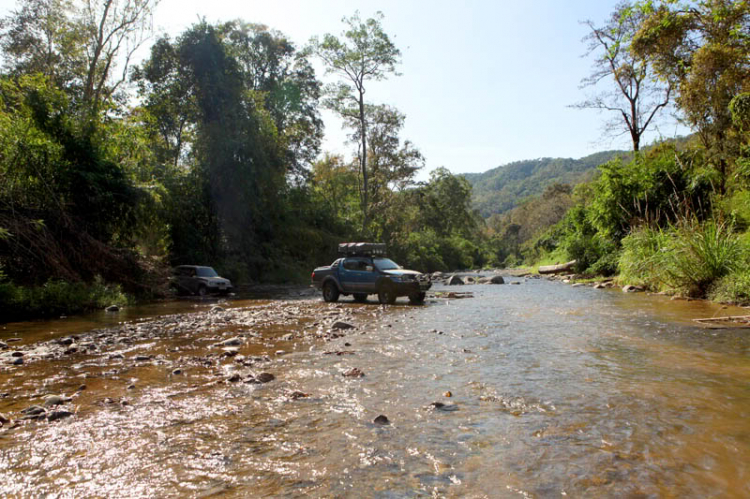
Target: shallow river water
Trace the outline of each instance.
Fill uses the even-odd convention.
[[[210,312],[211,304],[181,302],[132,311],[125,315],[6,325],[0,336],[8,345],[0,369],[0,412],[12,420],[0,428],[0,496],[101,497],[493,497],[749,497],[750,488],[750,329],[707,330],[691,324],[691,318],[746,313],[700,302],[670,301],[666,298],[572,287],[554,281],[523,280],[520,286],[463,286],[475,296],[469,299],[428,299],[425,306],[360,304],[347,300],[327,305],[317,298],[282,301],[239,300],[220,304],[227,309]],[[21,420],[22,410],[36,404],[66,416],[58,420]],[[25,353],[23,365],[12,365],[10,351]],[[51,394],[64,396],[62,405],[43,404]],[[353,325],[354,329],[334,329],[336,320]],[[373,422],[379,414],[388,417],[388,425]]]

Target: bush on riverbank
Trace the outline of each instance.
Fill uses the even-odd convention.
[[[77,282],[73,283],[59,280],[49,280],[43,286],[31,287],[20,286],[4,279],[0,281],[0,316],[4,322],[42,317],[51,317],[104,308],[113,304],[122,306],[129,303],[130,299],[122,291],[119,285],[112,285],[106,283],[98,276],[92,283]]]
[[[636,229],[622,241],[623,250],[619,261],[620,279],[630,284],[642,285],[656,291],[670,291],[690,296],[705,297],[713,287],[715,296],[723,295],[740,297],[743,292],[742,279],[737,279],[732,275],[747,264],[747,249],[740,242],[731,225],[710,220],[702,223],[687,220],[663,230],[645,226]],[[720,285],[722,278],[733,276]]]

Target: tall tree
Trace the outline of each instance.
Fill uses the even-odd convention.
[[[642,136],[652,123],[657,114],[669,104],[672,88],[670,81],[658,81],[653,73],[651,63],[648,57],[638,57],[630,49],[630,45],[644,18],[641,11],[633,8],[628,0],[618,4],[606,23],[600,27],[590,20],[583,22],[591,31],[584,39],[588,45],[587,55],[596,54],[593,70],[592,74],[582,80],[582,88],[596,87],[605,80],[612,79],[613,87],[610,91],[602,91],[585,101],[573,106],[577,108],[602,110],[616,113],[618,117],[613,119],[607,126],[609,131],[622,130],[630,135],[634,151],[639,151]]]
[[[126,81],[131,58],[138,48],[151,36],[151,15],[159,0],[86,0],[85,4],[80,10],[79,20],[86,37],[86,60],[87,64],[83,92],[83,100],[94,111],[98,110],[102,103],[113,95],[120,85]],[[119,76],[114,77],[114,71],[119,59],[123,67]]]
[[[680,2],[673,0],[639,2],[640,10],[645,17],[633,42],[633,49],[639,56],[652,58],[661,77],[676,84],[677,94],[676,101],[687,123],[697,130],[719,174],[719,192],[725,191],[731,160],[736,154],[736,145],[728,141],[728,131],[732,125],[730,102],[737,95],[750,89],[750,3],[746,0],[704,0]]]
[[[16,77],[24,74],[41,73],[57,86],[71,93],[79,92],[82,86],[81,76],[85,73],[84,34],[75,19],[74,3],[67,0],[20,0],[16,9],[0,21],[0,47],[3,53],[4,69]]]
[[[32,72],[40,72],[51,78],[54,82],[71,93],[88,110],[98,112],[104,102],[113,96],[127,78],[131,58],[135,52],[151,35],[151,15],[159,0],[22,0],[18,9],[2,20],[2,47],[8,69],[14,74],[26,74]]]
[[[369,220],[369,205],[368,130],[365,96],[367,84],[373,81],[381,81],[391,74],[397,75],[396,66],[400,61],[400,52],[383,29],[381,23],[384,17],[380,11],[375,17],[362,21],[357,11],[353,16],[342,18],[348,29],[342,33],[340,38],[330,34],[324,35],[322,41],[315,37],[311,41],[311,48],[324,62],[327,73],[337,75],[343,80],[326,87],[327,97],[326,106],[340,115],[349,126],[354,125],[357,134],[359,167],[362,177],[362,187],[360,193],[363,216],[363,231],[367,231]]]
[[[221,25],[222,36],[239,65],[245,80],[245,86],[263,98],[263,105],[270,114],[278,132],[286,143],[286,156],[288,173],[299,179],[307,176],[310,168],[319,154],[323,135],[323,124],[318,108],[321,91],[321,85],[316,76],[306,51],[300,51],[281,33],[266,26],[237,20]]]

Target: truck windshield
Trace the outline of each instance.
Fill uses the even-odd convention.
[[[373,258],[374,265],[381,271],[399,269],[399,265],[387,258]]]
[[[196,270],[196,275],[199,277],[218,277],[218,275],[213,268],[207,267],[198,267]]]

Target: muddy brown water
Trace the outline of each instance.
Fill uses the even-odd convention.
[[[357,304],[345,300],[333,306],[316,299],[289,301],[238,300],[222,304],[227,310],[208,312],[212,304],[176,302],[120,312],[54,321],[4,325],[0,340],[11,340],[0,365],[0,411],[14,421],[0,427],[0,496],[69,497],[560,497],[749,497],[750,489],[750,332],[741,329],[707,330],[690,323],[692,318],[747,313],[700,302],[675,302],[664,298],[572,287],[543,280],[526,280],[519,286],[464,286],[475,298],[457,300],[429,299],[425,306]],[[57,421],[21,420],[23,408],[43,404],[47,395],[73,396],[61,406],[45,408],[74,414]],[[10,365],[11,351],[23,352],[24,365]],[[331,329],[336,320],[353,324],[355,329]],[[263,372],[274,375],[272,382],[258,383]],[[386,415],[390,424],[373,423],[378,415]],[[344,376],[357,367],[365,376]],[[234,337],[240,346],[219,344]]]

